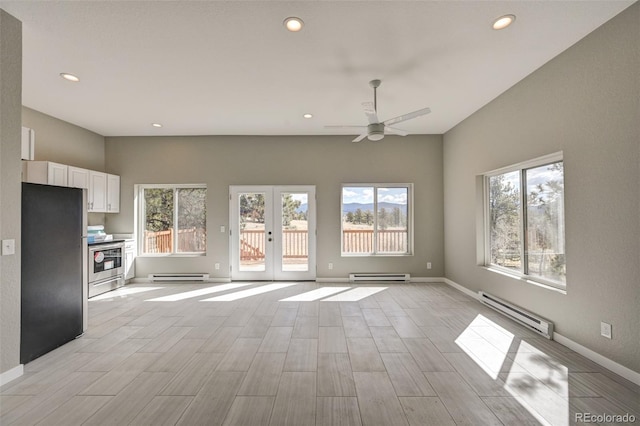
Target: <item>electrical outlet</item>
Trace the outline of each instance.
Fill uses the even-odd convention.
[[[333,269],[333,263],[328,263],[328,269],[331,270]]]
[[[432,264],[431,262],[427,262],[427,269],[432,269]]]
[[[215,270],[219,270],[220,268],[220,263],[215,263],[214,266]]]
[[[224,225],[221,225],[220,227],[220,231],[221,233],[225,233],[226,230]]]
[[[604,322],[601,322],[601,336],[608,338],[608,339],[612,339],[612,325]]]

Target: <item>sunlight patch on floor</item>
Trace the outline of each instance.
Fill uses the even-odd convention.
[[[163,289],[163,287],[125,287],[118,289],[89,298],[89,302],[95,301],[106,300],[117,298],[123,298],[135,294],[154,290]]]
[[[523,341],[515,355],[514,359],[517,364],[523,366],[527,372],[520,372],[510,371],[506,377],[504,387],[509,393],[523,401],[522,405],[533,415],[541,416],[549,424],[556,426],[566,426],[570,424],[569,394],[568,373],[568,368],[539,350],[530,351],[535,348]]]
[[[456,344],[493,380],[504,380],[504,387],[539,423],[557,426],[565,426],[570,423],[568,369],[557,360],[526,342],[515,338],[514,334],[482,315],[478,315],[456,339]]]
[[[313,301],[321,299],[335,294],[351,288],[349,287],[323,287],[283,299],[279,300],[282,302],[291,301]]]
[[[185,292],[181,292],[174,294],[146,300],[146,301],[157,302],[169,302],[178,301],[201,296],[209,294],[214,293],[240,288],[251,284],[252,283],[245,283],[237,284],[226,284]]]
[[[385,290],[389,287],[358,287],[351,290],[345,292],[322,300],[323,301],[343,302],[358,301],[377,293]]]
[[[280,283],[278,284],[271,284],[241,291],[219,296],[217,297],[202,300],[203,302],[224,301],[232,301],[253,296],[256,295],[278,290],[295,285],[298,285],[298,283]]]
[[[514,337],[514,335],[501,328],[507,333],[508,342],[503,342],[506,349],[502,351],[497,348],[483,335],[493,326],[489,327],[494,322],[479,314],[471,323],[458,337],[454,342],[468,355],[493,379],[497,379],[507,356],[507,351]]]

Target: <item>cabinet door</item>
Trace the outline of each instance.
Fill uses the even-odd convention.
[[[22,127],[22,136],[21,140],[22,144],[21,149],[21,158],[24,160],[34,160],[34,154],[35,134],[34,130],[26,127]]]
[[[101,172],[89,171],[89,189],[88,193],[89,201],[89,212],[106,212],[107,196],[106,190],[107,188],[107,177],[106,173]]]
[[[135,251],[133,250],[125,250],[125,280],[129,280],[135,277]]]
[[[84,169],[71,166],[68,166],[68,186],[70,187],[88,189],[89,187],[89,170]]]
[[[107,212],[112,213],[119,213],[120,195],[120,176],[108,174],[107,177]]]
[[[68,166],[51,162],[48,162],[48,182],[50,185],[63,186],[67,186]]]

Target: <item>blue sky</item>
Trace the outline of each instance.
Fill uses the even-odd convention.
[[[374,187],[351,187],[343,187],[342,198],[344,204],[354,203],[367,204],[373,203],[374,199]],[[377,188],[378,194],[378,202],[386,202],[398,204],[407,204],[407,187],[403,188]]]

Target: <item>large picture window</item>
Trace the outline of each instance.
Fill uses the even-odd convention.
[[[139,185],[138,197],[140,202],[140,230],[138,238],[142,255],[195,254],[204,254],[206,250],[206,185]]]
[[[543,283],[563,288],[566,284],[566,274],[564,228],[564,170],[561,156],[557,155],[485,175],[486,211],[486,265],[514,272]]]
[[[411,255],[411,214],[412,184],[352,184],[342,186],[341,214],[342,218],[342,255]]]

